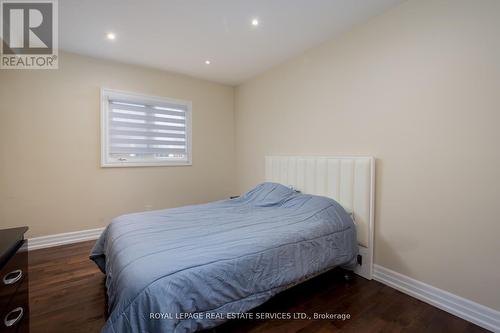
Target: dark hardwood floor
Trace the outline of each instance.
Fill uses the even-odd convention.
[[[299,332],[303,333],[350,332],[487,332],[479,327],[399,292],[375,281],[369,281],[358,277],[346,282],[340,269],[329,272],[280,294],[265,304],[254,310],[255,314],[264,312],[275,313],[289,312],[318,313],[329,313],[350,314],[351,320],[237,320],[230,321],[210,331],[218,333],[239,332],[263,333],[267,332],[286,333]],[[88,258],[89,252],[95,242],[91,241],[30,252],[29,270],[30,280],[31,333],[99,332],[105,321],[105,299],[104,276]]]

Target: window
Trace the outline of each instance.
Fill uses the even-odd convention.
[[[191,165],[191,102],[180,101],[167,98],[147,96],[105,89],[101,90],[101,167],[151,166]]]

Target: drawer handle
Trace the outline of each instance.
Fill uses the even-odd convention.
[[[21,269],[17,269],[5,275],[3,279],[3,283],[6,285],[9,285],[14,284],[20,280],[22,278],[23,274],[22,270]]]
[[[8,313],[4,318],[4,323],[6,327],[10,327],[16,324],[22,319],[24,312],[23,308],[21,307],[17,307]],[[13,318],[9,318],[13,315],[16,314],[17,312],[17,315]]]

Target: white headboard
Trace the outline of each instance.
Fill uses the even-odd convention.
[[[357,273],[371,280],[372,271],[373,251],[374,218],[375,158],[371,157],[321,156],[267,156],[265,169],[266,181],[275,182],[294,187],[304,193],[329,197],[340,203],[348,212],[352,213],[356,224],[358,241],[362,261],[362,265],[357,269]]]

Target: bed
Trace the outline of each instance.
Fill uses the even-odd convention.
[[[246,312],[263,303],[279,292],[336,266],[357,269],[359,242],[352,216],[335,200],[322,196],[300,193],[296,189],[274,182],[264,182],[240,197],[206,204],[124,215],[116,218],[109,224],[92,250],[91,258],[105,274],[110,315],[103,329],[102,333],[135,332],[192,332],[217,326],[235,314]]]

